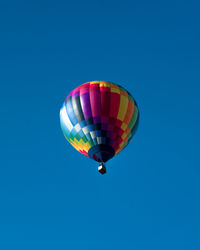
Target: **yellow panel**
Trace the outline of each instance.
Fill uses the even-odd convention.
[[[71,139],[71,143],[75,149],[76,148],[79,152],[81,149],[81,151],[85,150],[87,153],[88,151],[91,146],[89,148],[87,144],[86,146],[86,144],[82,139],[79,141],[75,138],[73,142]]]
[[[70,142],[75,149],[79,151],[78,147],[77,146],[74,142],[74,141],[70,139]]]
[[[120,146],[119,144],[120,150],[123,146],[124,144],[124,140],[123,142],[121,142]]]
[[[79,150],[80,150],[79,143],[79,141],[75,138],[74,137],[74,142],[75,142],[78,149]]]
[[[120,94],[120,89],[115,87],[111,87],[111,92],[117,93]]]
[[[81,139],[80,138],[79,145],[80,149],[86,151],[86,153],[89,149],[87,144]]]
[[[81,150],[83,149],[83,145],[79,142],[81,141],[79,141],[78,145]]]
[[[100,84],[100,81],[94,81],[90,82],[90,85],[95,84]]]
[[[125,95],[120,95],[120,103],[119,110],[117,118],[118,119],[122,121],[124,120],[127,110],[128,104],[128,97],[124,96]]]
[[[123,140],[127,137],[127,133],[123,133],[121,137]]]
[[[83,144],[83,147],[85,143],[81,138],[80,141],[79,141],[82,146]]]
[[[122,123],[121,128],[124,132],[125,131],[128,125],[126,123]]]
[[[102,81],[100,81],[100,87],[110,87],[112,85],[110,83]]]
[[[91,146],[90,142],[85,143],[87,144],[88,148],[88,149],[92,147]]]
[[[82,151],[86,151],[85,147],[82,147]]]
[[[74,142],[70,137],[69,141],[72,145],[76,144]]]
[[[88,150],[88,146],[85,142],[84,144],[84,149],[85,151]]]

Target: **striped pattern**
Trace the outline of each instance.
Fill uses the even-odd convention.
[[[88,151],[94,146],[104,144],[111,146],[114,150],[116,155],[127,145],[133,136],[137,127],[139,115],[137,104],[129,92],[120,86],[107,81],[92,81],[82,85],[73,90],[67,97],[60,111],[60,119],[61,125],[64,135],[69,142],[75,148],[81,153],[88,156]]]

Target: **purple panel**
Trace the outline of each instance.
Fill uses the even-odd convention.
[[[112,145],[114,142],[111,138],[109,141],[109,145]]]
[[[83,112],[85,119],[88,119],[92,117],[91,107],[90,102],[90,97],[89,92],[84,94],[81,94],[81,89],[80,92],[80,100]]]
[[[100,123],[101,121],[101,117],[93,117],[93,122],[96,123]]]
[[[107,126],[109,126],[105,123],[102,123],[101,126],[102,131],[103,130],[107,130]]]
[[[107,130],[108,129],[110,131],[111,131],[115,128],[114,127],[112,124],[108,124]]]
[[[107,131],[106,136],[107,134],[107,137],[111,138],[113,133],[112,131]]]

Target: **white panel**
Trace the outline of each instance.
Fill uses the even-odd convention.
[[[81,130],[81,128],[80,124],[76,124],[74,128],[75,129],[77,133]]]
[[[85,135],[89,133],[89,131],[88,127],[85,127],[81,130],[83,130],[83,132]]]
[[[60,111],[60,118],[64,124],[68,129],[70,132],[73,128],[73,126],[70,120],[66,111],[66,108],[64,104]]]
[[[90,132],[92,139],[96,138],[96,134],[94,130],[93,132]]]
[[[98,144],[102,144],[102,138],[101,137],[97,137],[97,140]]]

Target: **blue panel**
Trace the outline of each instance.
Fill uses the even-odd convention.
[[[75,136],[77,135],[77,131],[74,129],[72,129],[71,133],[74,137]]]
[[[88,141],[92,140],[91,139],[91,135],[89,133],[85,135]]]
[[[87,126],[90,132],[94,131],[94,125],[89,125]]]
[[[95,145],[98,145],[97,139],[95,138],[94,137],[93,141]]]
[[[102,144],[106,144],[106,138],[105,137],[101,137],[102,141]]]
[[[86,126],[87,126],[87,125],[86,121],[83,121],[79,122],[79,123],[82,129],[83,128]]]
[[[66,104],[66,110],[70,120],[73,126],[75,126],[78,122],[72,106],[72,103],[71,98],[70,96],[67,100],[65,106]]]
[[[85,136],[85,135],[81,129],[78,133],[78,134],[81,138]]]
[[[102,135],[101,131],[99,130],[96,131],[96,136],[99,137],[103,136]]]

